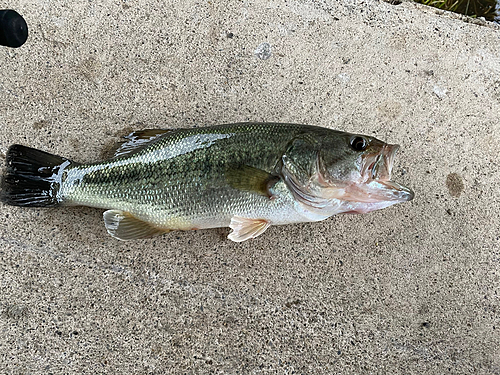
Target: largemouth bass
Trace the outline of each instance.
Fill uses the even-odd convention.
[[[20,206],[51,207],[65,205],[81,205],[105,209],[104,222],[108,233],[119,240],[146,238],[174,230],[187,230],[230,226],[232,231],[227,238],[239,242],[261,235],[270,225],[320,221],[338,213],[365,213],[413,199],[414,194],[410,189],[391,180],[394,157],[399,146],[387,144],[373,137],[347,133],[309,125],[266,123],[241,123],[191,129],[157,130],[145,130],[132,133],[118,149],[112,159],[100,163],[82,164],[38,150],[19,145],[10,146],[7,155],[7,169],[2,184],[0,198],[6,204]]]

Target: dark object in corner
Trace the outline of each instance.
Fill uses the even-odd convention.
[[[28,35],[28,27],[23,17],[13,10],[0,10],[0,45],[15,48],[22,46],[26,42]]]

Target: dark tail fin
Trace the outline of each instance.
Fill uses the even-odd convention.
[[[61,202],[61,199],[57,197],[57,191],[59,190],[63,169],[72,163],[67,159],[38,150],[20,145],[12,145],[7,152],[6,160],[7,168],[5,176],[2,180],[0,194],[0,200],[7,204],[17,206],[48,207],[58,206]]]

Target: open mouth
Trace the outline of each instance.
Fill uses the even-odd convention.
[[[393,166],[395,157],[400,145],[394,145],[384,144],[380,152],[373,154],[368,154],[364,156],[361,170],[362,182],[358,187],[364,192],[364,197],[358,199],[372,202],[375,201],[391,201],[400,202],[412,200],[415,194],[410,189],[391,180]]]
[[[313,200],[309,197],[317,198],[323,203],[333,199],[349,203],[349,212],[369,212],[373,210],[383,208],[401,202],[413,200],[414,194],[411,189],[391,180],[393,167],[396,154],[399,148],[398,145],[385,144],[380,142],[373,147],[374,151],[364,153],[358,161],[361,165],[359,170],[354,174],[355,178],[347,181],[332,181],[323,178],[320,173],[316,174],[314,178],[320,177],[317,181],[321,191],[311,194],[309,190],[307,195],[302,194],[300,199],[308,201],[310,207]],[[301,191],[300,187],[296,186],[295,191]],[[320,208],[316,201],[315,207]]]
[[[379,153],[366,155],[364,158],[361,174],[366,182],[370,180],[378,180],[379,182],[388,181],[391,179],[392,172],[395,156],[399,148],[399,145],[390,145],[386,144]]]

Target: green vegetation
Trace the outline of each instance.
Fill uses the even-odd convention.
[[[488,20],[500,22],[500,4],[497,4],[497,0],[416,0],[414,1],[441,9],[463,14],[473,17],[483,17]]]

